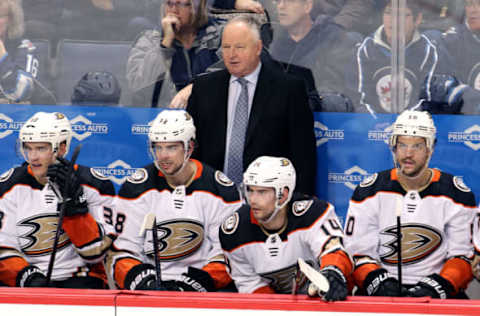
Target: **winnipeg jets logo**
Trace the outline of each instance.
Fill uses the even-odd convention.
[[[41,256],[50,253],[52,249],[58,222],[58,214],[42,214],[28,218],[27,218],[18,223],[17,226],[27,227],[27,232],[20,236],[22,252],[29,256]],[[66,233],[62,229],[58,244],[58,249],[61,249],[69,245],[70,241]]]
[[[402,260],[402,264],[412,264],[423,260],[435,251],[441,244],[443,240],[441,233],[435,228],[428,225],[420,224],[403,224],[401,229]],[[381,245],[389,250],[380,255],[383,263],[390,265],[394,265],[398,263],[397,230],[396,226],[388,227],[379,234],[383,235],[387,235],[395,237]]]

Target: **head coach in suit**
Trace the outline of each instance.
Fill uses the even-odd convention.
[[[316,159],[316,150],[313,120],[313,114],[309,108],[304,82],[293,78],[274,68],[270,64],[261,62],[262,43],[258,24],[253,18],[246,16],[238,16],[229,21],[224,29],[222,37],[222,52],[226,69],[210,73],[196,78],[188,101],[187,110],[193,117],[197,130],[198,147],[196,153],[196,158],[224,172],[237,184],[241,184],[243,171],[253,160],[262,155],[287,157],[291,160],[297,171],[297,191],[311,194],[315,193]],[[242,106],[246,110],[241,114]]]

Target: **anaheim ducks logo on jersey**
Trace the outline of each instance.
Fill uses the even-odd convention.
[[[403,224],[401,229],[402,235],[402,264],[413,264],[422,261],[435,251],[441,244],[443,239],[441,233],[436,228],[423,224]],[[383,230],[380,234],[393,236],[392,240],[382,245],[390,249],[388,252],[380,256],[383,263],[391,265],[398,264],[397,234],[397,230],[396,226],[391,226]]]
[[[58,223],[58,216],[51,214],[41,214],[23,220],[16,225],[20,226],[27,227],[28,231],[19,237],[21,244],[21,248],[24,253],[29,256],[39,256],[51,253]],[[67,234],[62,230],[60,234],[57,250],[59,250],[69,245],[70,241]]]
[[[201,247],[204,239],[204,229],[202,223],[189,219],[176,219],[157,223],[159,246],[159,259],[165,261],[171,261],[180,260],[193,254]],[[150,237],[149,244],[149,251],[146,251],[147,255],[153,255],[153,245]]]
[[[293,263],[293,265],[286,267],[282,269],[266,273],[263,273],[260,275],[270,281],[270,286],[278,293],[290,293],[292,289],[292,283],[296,276],[297,272],[297,265]],[[305,279],[303,279],[300,285],[304,285]]]

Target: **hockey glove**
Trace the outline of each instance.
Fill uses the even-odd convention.
[[[29,265],[19,272],[16,279],[16,286],[21,287],[47,287],[47,279],[45,275],[41,272],[39,268],[33,265]]]
[[[48,167],[47,175],[50,181],[57,185],[62,195],[65,204],[65,216],[70,216],[87,213],[88,211],[85,194],[84,193],[78,177],[74,170],[70,170],[70,162],[65,159],[59,157],[57,159],[60,163],[53,164]]]
[[[320,273],[326,277],[329,282],[329,290],[323,295],[318,293],[318,289],[312,282],[309,286],[308,293],[309,296],[320,295],[326,301],[332,301],[345,300],[347,296],[348,292],[347,288],[346,279],[340,269],[335,266],[331,265],[323,268]]]
[[[432,274],[426,277],[425,277],[418,282],[415,287],[408,290],[408,295],[412,297],[420,297],[429,296],[433,298],[439,298],[443,299],[452,297],[454,289],[450,282],[445,279],[437,274]]]
[[[214,282],[212,278],[209,273],[203,270],[192,267],[189,267],[187,273],[183,273],[180,280],[176,281],[180,291],[185,291],[210,292],[215,291]]]
[[[380,268],[369,273],[365,279],[364,284],[364,290],[368,296],[387,296],[394,297],[399,296],[399,283],[397,279],[389,275],[386,269]],[[400,296],[404,296],[406,290],[402,287]]]
[[[124,288],[130,290],[156,290],[156,273],[153,265],[149,264],[140,264],[133,267],[127,274],[125,278],[124,284]]]
[[[420,94],[420,99],[426,100],[422,104],[422,110],[427,111],[433,114],[456,114],[460,113],[463,103],[463,92],[467,86],[461,83],[452,75],[439,74],[441,75],[433,75],[428,88],[428,83],[427,78],[423,83]]]

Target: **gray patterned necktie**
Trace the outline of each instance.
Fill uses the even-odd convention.
[[[238,185],[242,182],[243,172],[243,156],[244,146],[248,121],[248,83],[246,79],[242,78],[237,79],[241,86],[241,91],[236,106],[233,121],[233,125],[228,149],[229,155],[227,158],[227,174],[230,179]]]

